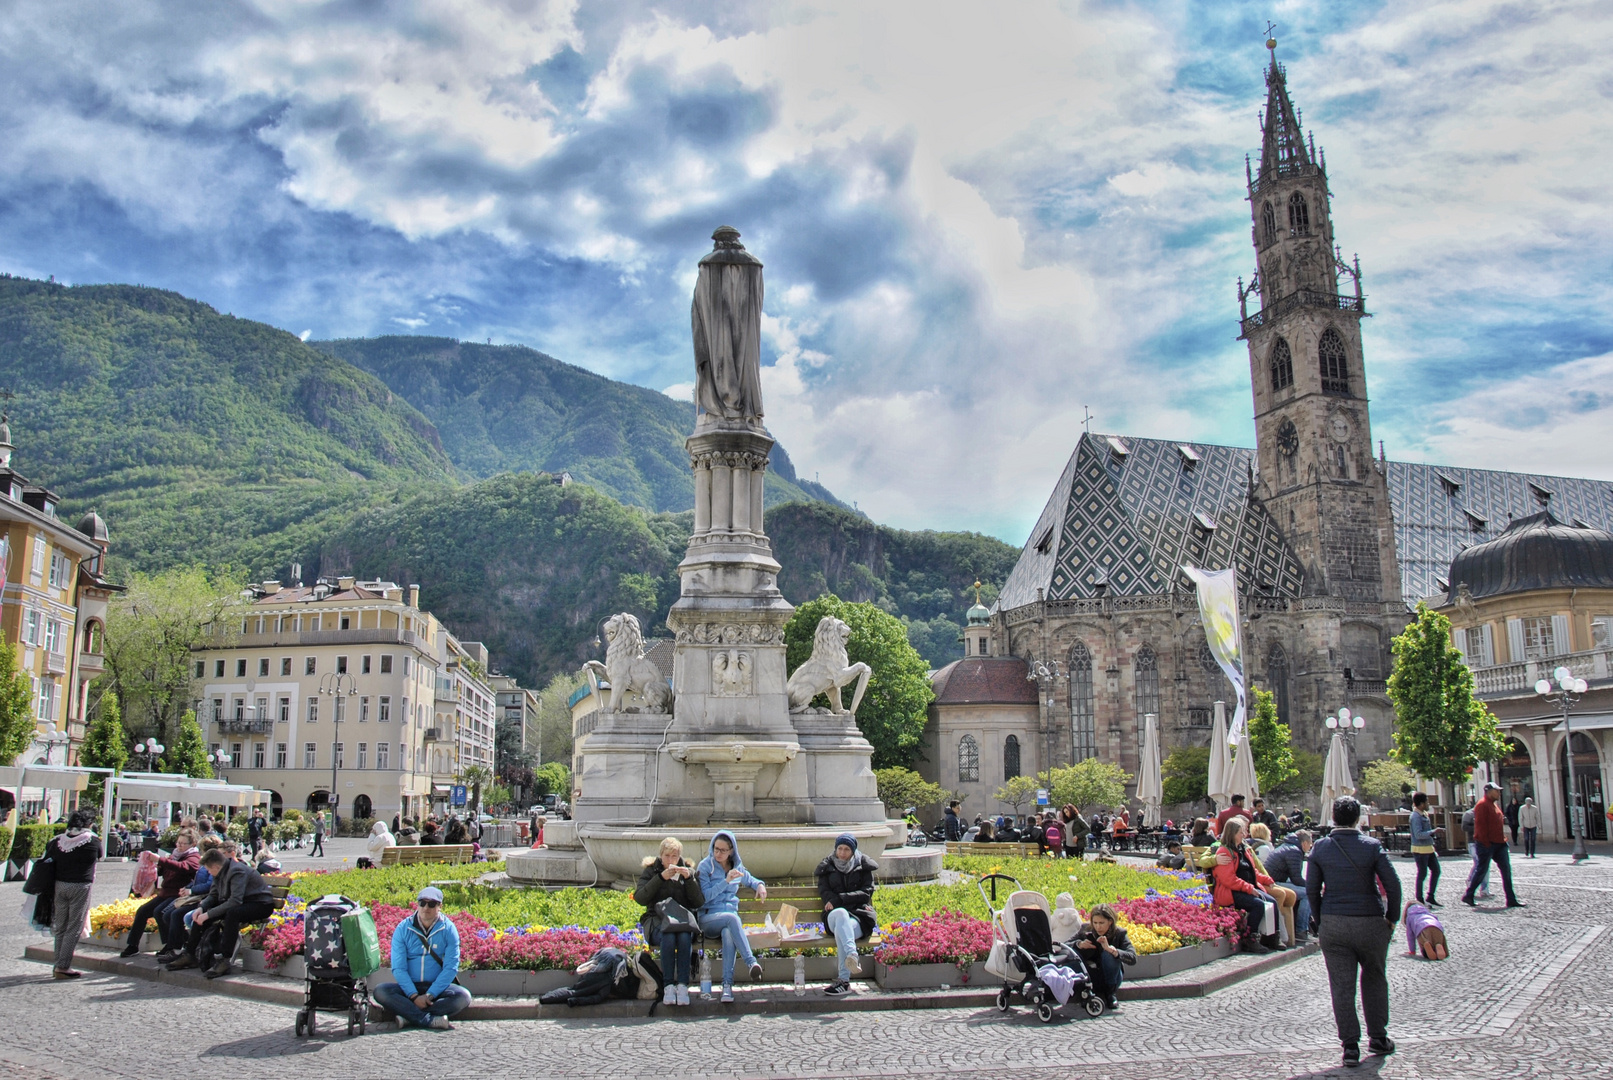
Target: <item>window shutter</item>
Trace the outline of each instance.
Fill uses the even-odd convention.
[[[1482,645],[1483,653],[1482,662],[1483,666],[1492,666],[1495,662],[1495,656],[1493,638],[1493,626],[1489,622],[1482,625]]]
[[[1571,647],[1568,616],[1564,615],[1552,615],[1553,655],[1563,655],[1572,651]]]
[[[1521,618],[1508,618],[1506,622],[1509,648],[1509,658],[1512,663],[1523,663],[1525,651],[1523,626]]]
[[[1466,643],[1467,635],[1467,629],[1453,629],[1452,634],[1452,638],[1454,646],[1461,656],[1464,663],[1471,666],[1472,661],[1468,655]]]

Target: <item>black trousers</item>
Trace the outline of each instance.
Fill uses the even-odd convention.
[[[207,922],[199,925],[193,922],[185,947],[187,951],[195,955],[204,935],[217,928],[218,938],[213,950],[215,959],[228,959],[234,954],[241,926],[256,924],[268,918],[275,909],[273,904],[265,902],[250,902],[229,910],[217,919],[210,916]]]
[[[1435,900],[1441,873],[1440,861],[1437,852],[1414,854],[1417,870],[1415,886],[1416,899],[1421,903],[1424,899],[1424,881],[1427,877],[1427,887],[1426,898],[1430,901]]]
[[[1386,974],[1387,953],[1394,927],[1387,919],[1374,916],[1336,916],[1324,914],[1320,920],[1319,940],[1328,975],[1333,1012],[1340,1043],[1346,1047],[1359,1047],[1361,1023],[1357,1015],[1355,1001],[1359,981],[1361,1005],[1369,1038],[1375,1040],[1386,1039],[1389,1014],[1389,992]]]
[[[1513,887],[1510,866],[1510,856],[1507,844],[1503,843],[1476,843],[1476,849],[1478,858],[1469,879],[1464,898],[1472,899],[1478,882],[1483,880],[1490,865],[1493,861],[1502,879],[1505,898],[1508,904],[1517,903],[1517,897]]]
[[[148,920],[154,918],[158,921],[160,938],[167,944],[166,918],[175,898],[164,896],[152,896],[135,911],[133,924],[128,939],[128,946],[139,947]]]
[[[314,841],[309,853],[310,858],[315,855],[324,856],[323,847],[322,847],[324,835],[321,831],[314,834]]]

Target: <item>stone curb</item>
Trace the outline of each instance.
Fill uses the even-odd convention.
[[[839,998],[827,998],[816,988],[797,998],[788,985],[763,998],[747,990],[736,1003],[705,1002],[696,997],[688,1007],[666,1007],[657,1002],[630,1000],[608,1002],[578,1010],[563,1006],[541,1006],[535,998],[479,999],[456,1020],[555,1019],[567,1016],[580,1019],[648,1017],[680,1019],[713,1016],[831,1013],[994,1007],[998,988],[898,993],[874,991],[858,992]],[[281,977],[236,971],[223,978],[208,980],[196,969],[170,973],[157,966],[149,955],[124,960],[113,950],[81,942],[75,956],[75,968],[148,980],[183,990],[207,992],[295,1008],[302,1005],[303,986]],[[1320,951],[1315,942],[1267,956],[1235,969],[1201,980],[1160,985],[1138,984],[1122,986],[1119,997],[1125,1001],[1204,997]],[[23,958],[47,964],[54,960],[50,945],[28,945]],[[371,1018],[386,1017],[385,1011],[376,1006]]]

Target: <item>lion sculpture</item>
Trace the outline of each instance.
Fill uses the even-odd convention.
[[[605,664],[591,660],[584,666],[609,683],[610,693],[608,711],[617,712],[631,696],[642,703],[642,711],[649,713],[668,713],[672,695],[671,690],[659,668],[644,656],[643,634],[635,615],[623,612],[606,620],[604,631],[608,643]]]
[[[790,711],[797,714],[808,711],[812,700],[819,694],[827,695],[831,713],[839,715],[856,712],[870,680],[872,669],[865,663],[848,663],[847,642],[850,632],[846,623],[829,615],[820,620],[815,630],[812,656],[788,679],[787,692]],[[841,688],[855,681],[856,685],[849,710],[842,703]]]

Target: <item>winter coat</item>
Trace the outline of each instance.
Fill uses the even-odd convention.
[[[754,891],[765,886],[743,866],[735,835],[723,829],[713,836],[707,855],[696,867],[696,877],[704,902],[697,912],[702,917],[722,912],[737,913],[739,909],[739,890],[743,887]],[[717,861],[712,851],[718,837],[725,838],[732,847],[732,868],[740,870],[741,876],[732,882],[727,879],[729,871]]]
[[[832,856],[824,858],[816,868],[815,879],[821,899],[834,908],[847,910],[857,918],[860,928],[859,937],[869,936],[877,926],[877,916],[872,904],[872,897],[876,888],[874,875],[879,864],[857,851],[852,858],[849,870],[841,872]]]
[[[172,857],[164,856],[158,858],[158,881],[155,896],[162,898],[171,898],[179,896],[193,881],[200,867],[200,852],[198,848],[192,847],[183,852],[176,851]]]
[[[420,926],[417,916],[412,916],[399,924],[394,932],[391,947],[391,970],[398,985],[411,996],[423,993],[434,999],[455,981],[460,963],[460,940],[457,928],[446,916],[439,916],[428,930]]]
[[[952,809],[948,808],[944,813],[943,822],[943,829],[944,839],[948,841],[957,841],[962,839],[965,831],[960,819]]]
[[[1301,890],[1305,888],[1304,866],[1307,855],[1295,841],[1276,847],[1264,860],[1264,866],[1275,882]]]
[[[209,912],[209,919],[221,918],[247,903],[273,903],[274,897],[272,889],[255,869],[237,860],[225,864],[211,885],[208,896],[199,904],[199,910]]]
[[[1245,845],[1233,851],[1234,858],[1231,862],[1223,864],[1218,859],[1212,870],[1212,879],[1214,883],[1213,902],[1216,906],[1232,906],[1234,893],[1255,893],[1271,887],[1274,883],[1273,879],[1257,866],[1252,852]]]
[[[1328,836],[1316,841],[1310,855],[1307,874],[1307,891],[1314,928],[1324,914],[1353,917],[1385,916],[1391,924],[1396,922],[1401,909],[1402,885],[1381,843],[1352,829],[1335,828]]]
[[[378,821],[372,827],[371,832],[366,841],[366,850],[372,861],[379,865],[387,847],[396,846],[396,841],[383,822]]]
[[[698,875],[677,878],[670,881],[660,876],[665,869],[658,855],[647,857],[644,861],[639,879],[633,894],[634,900],[647,909],[652,909],[663,900],[671,898],[694,914],[704,905],[704,896]],[[680,858],[675,865],[692,868],[690,863]]]

